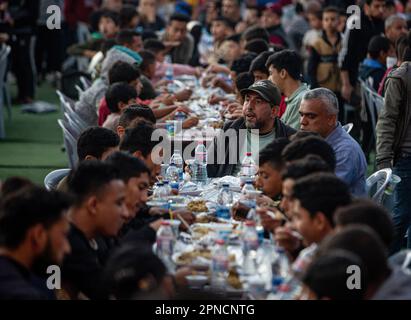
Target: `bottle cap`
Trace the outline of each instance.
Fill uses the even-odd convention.
[[[167,221],[163,220],[161,223],[161,225],[165,226],[169,226],[170,225],[169,221]]]
[[[247,156],[251,156],[253,154],[251,152],[247,152],[246,155]]]
[[[223,245],[224,245],[225,242],[224,239],[217,239],[216,242],[216,244]]]
[[[245,223],[246,226],[255,226],[255,222],[251,220],[247,220]]]

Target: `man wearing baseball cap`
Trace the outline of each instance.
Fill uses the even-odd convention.
[[[224,147],[225,155],[225,160],[222,164],[220,160],[222,156],[217,153],[221,151],[217,144],[222,142],[217,140],[222,138],[218,136],[214,141],[214,148],[210,150],[214,151],[214,157],[210,159],[213,161],[208,163],[208,173],[209,177],[219,177],[227,175],[236,175],[240,169],[242,161],[247,152],[251,152],[254,159],[258,164],[258,157],[259,151],[276,138],[283,137],[287,137],[295,133],[295,130],[287,126],[277,117],[281,96],[279,89],[270,80],[262,80],[255,83],[248,88],[241,91],[241,93],[244,97],[243,112],[243,117],[233,121],[226,122],[223,128],[225,134],[230,128],[237,133],[237,145],[233,146],[233,141],[228,139],[226,134]],[[233,159],[238,160],[233,164]]]

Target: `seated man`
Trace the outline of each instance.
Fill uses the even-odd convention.
[[[292,196],[291,212],[292,216],[292,227],[301,235],[303,243],[306,247],[299,255],[293,264],[292,268],[297,275],[301,275],[310,263],[317,246],[326,236],[330,234],[334,227],[333,217],[337,208],[347,205],[351,202],[351,197],[347,185],[337,177],[330,173],[315,173],[307,176],[296,181],[293,187]]]
[[[70,247],[67,237],[69,227],[66,212],[71,203],[64,194],[56,191],[49,192],[39,187],[30,186],[4,198],[1,209],[0,228],[0,300],[32,300],[54,298],[54,292],[46,287],[47,269],[49,265],[60,265],[63,261],[64,255],[70,252]]]
[[[130,218],[125,203],[126,190],[124,182],[120,179],[118,170],[112,165],[94,160],[80,163],[76,170],[71,172],[68,180],[69,190],[75,197],[75,204],[70,213],[71,228],[69,239],[72,251],[64,260],[62,271],[62,286],[72,299],[77,299],[80,292],[90,299],[99,298],[101,294],[100,287],[102,270],[105,262],[99,254],[99,247],[96,239],[117,236],[124,223]]]
[[[166,47],[168,54],[170,54],[172,63],[187,64],[192,56],[194,49],[194,41],[191,35],[187,31],[187,24],[191,18],[183,14],[178,13],[174,13],[170,18],[164,34],[162,40]]]
[[[224,126],[222,135],[216,138],[210,153],[213,157],[207,167],[209,177],[219,177],[227,175],[236,175],[240,170],[241,162],[245,155],[250,149],[254,159],[258,164],[258,154],[262,149],[276,138],[283,137],[287,137],[293,134],[295,130],[287,126],[277,118],[278,108],[281,99],[279,90],[268,80],[264,80],[255,83],[247,89],[240,91],[245,97],[245,101],[243,107],[243,117],[236,120],[227,122]],[[230,144],[227,136],[230,132],[236,135],[236,145]],[[225,150],[218,150],[222,143],[224,143]]]
[[[301,103],[299,110],[301,118],[301,130],[313,131],[318,133],[331,145],[335,152],[336,160],[336,167],[335,172],[337,176],[347,183],[352,194],[357,197],[364,196],[366,192],[366,183],[367,163],[363,151],[357,142],[345,131],[337,120],[339,111],[337,98],[333,92],[325,88],[318,88],[309,91],[305,94]]]
[[[97,127],[91,127],[82,132],[77,142],[77,152],[79,163],[88,160],[103,160],[106,158],[112,153],[118,150],[120,141],[119,136],[111,130],[105,128]],[[67,175],[59,182],[57,186],[57,190],[62,191],[68,191],[67,180]]]
[[[116,131],[118,124],[119,119],[124,108],[131,104],[135,103],[137,96],[137,91],[131,86],[125,83],[115,83],[110,86],[105,95],[106,102],[108,107],[111,112],[105,121],[103,127],[111,130]]]

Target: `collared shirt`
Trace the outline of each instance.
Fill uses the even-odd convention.
[[[299,109],[302,98],[305,92],[309,90],[307,84],[303,83],[294,93],[285,99],[286,105],[286,109],[284,113],[280,119],[287,125],[297,130],[301,129],[300,128],[300,120]]]
[[[331,132],[325,140],[331,145],[335,152],[336,160],[336,165],[335,174],[349,185],[350,191],[353,195],[358,197],[365,196],[366,192],[366,181],[367,163],[363,151],[359,145],[342,127],[340,123],[338,123],[337,127]]]

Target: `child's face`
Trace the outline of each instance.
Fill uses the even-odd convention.
[[[290,220],[292,216],[291,208],[292,198],[292,193],[294,184],[294,180],[292,179],[285,179],[282,184],[282,196],[280,206],[283,211],[287,216]]]
[[[106,37],[111,37],[115,35],[118,31],[119,29],[117,25],[115,24],[113,20],[107,17],[102,17],[99,22],[99,32],[103,34],[105,38]]]
[[[322,25],[324,30],[330,32],[336,32],[338,31],[339,21],[339,16],[337,13],[331,12],[327,12],[323,14]]]
[[[324,230],[327,230],[329,228],[329,224],[325,216],[320,212],[316,213],[312,218],[308,210],[303,207],[298,199],[293,199],[291,204],[292,220],[292,224],[295,229],[300,233],[303,238],[303,242],[307,247],[313,243],[319,243],[323,239],[324,235]]]
[[[212,23],[211,32],[215,40],[220,41],[222,41],[227,35],[227,28],[225,24],[221,21],[215,21]]]
[[[307,16],[309,23],[311,28],[314,29],[318,30],[322,28],[322,20],[317,17],[316,15],[309,13]]]
[[[280,194],[282,189],[282,185],[281,176],[279,171],[274,169],[269,163],[265,163],[260,166],[258,172],[258,177],[256,182],[258,187],[262,190],[265,195],[271,198],[275,198]]]

